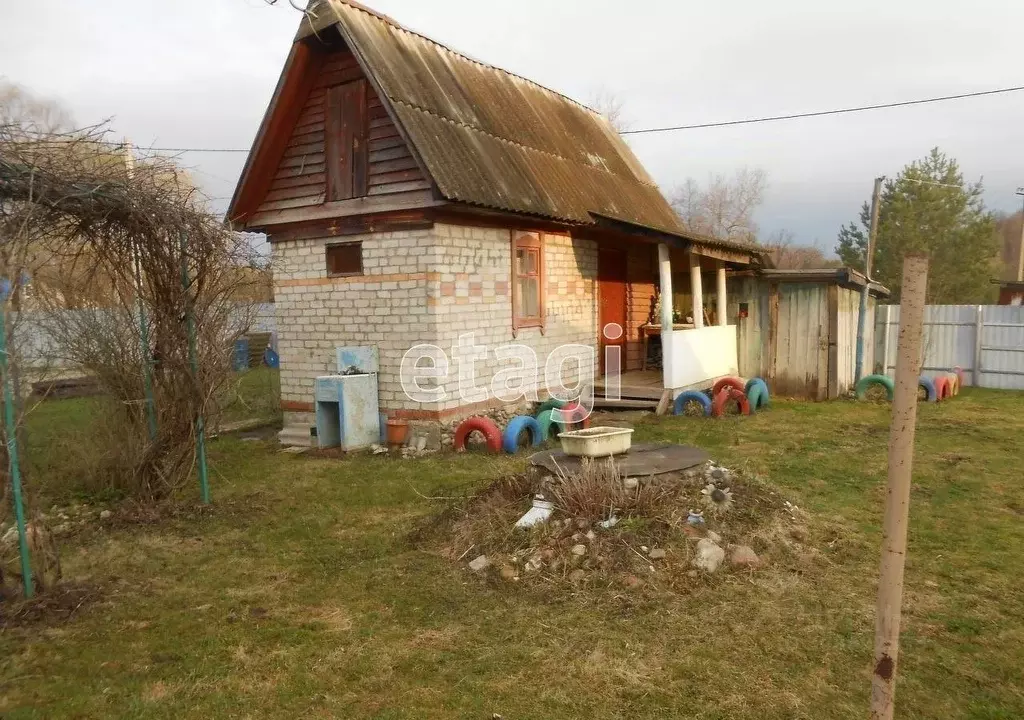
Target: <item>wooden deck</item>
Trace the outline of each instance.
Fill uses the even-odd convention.
[[[630,371],[622,374],[620,397],[625,400],[652,400],[656,402],[660,400],[663,394],[663,375],[661,370],[648,370],[646,371]],[[595,385],[595,394],[599,397],[604,397],[605,385],[601,377]]]

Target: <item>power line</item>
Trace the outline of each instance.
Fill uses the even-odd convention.
[[[855,113],[876,110],[928,104],[1016,92],[1024,90],[1024,85],[1005,88],[912,100],[819,111],[725,121],[622,131],[621,135],[635,135],[732,126]],[[182,153],[248,153],[250,149],[224,148],[172,148],[152,147],[143,149],[155,152]]]
[[[819,111],[718,122],[644,129],[640,130],[624,131],[620,134],[627,135],[646,134],[686,130],[742,125],[805,118],[854,113],[875,110],[926,104],[969,98],[1001,94],[1024,90],[1024,86],[1018,86],[992,90],[897,102],[853,107],[823,111]]]

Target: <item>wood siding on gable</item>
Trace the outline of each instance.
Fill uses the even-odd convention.
[[[335,52],[325,60],[303,106],[267,195],[257,213],[315,206],[331,201],[366,196],[382,196],[427,190],[431,187],[380,100],[350,52]],[[364,112],[367,143],[359,148],[362,137],[357,128],[342,121],[346,118],[357,117]],[[338,113],[333,121],[329,117],[329,104],[339,102]],[[328,187],[332,173],[340,180],[335,187]],[[354,110],[347,107],[351,103],[357,104]]]

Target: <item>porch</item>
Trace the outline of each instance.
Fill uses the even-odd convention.
[[[730,271],[748,271],[755,254],[715,248],[691,242],[681,247],[677,238],[673,243],[637,244],[627,252],[613,248],[601,252],[598,263],[600,348],[603,373],[594,387],[598,407],[649,408],[665,412],[670,401],[688,389],[707,389],[719,378],[739,373],[737,326],[730,323],[727,283]],[[713,288],[706,296],[704,286]]]

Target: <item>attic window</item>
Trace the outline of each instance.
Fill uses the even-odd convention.
[[[521,328],[536,327],[543,328],[545,319],[544,296],[544,260],[542,236],[534,233],[517,233],[513,230],[512,249],[512,287],[513,329],[514,333]]]
[[[363,274],[362,261],[362,242],[355,242],[328,246],[326,250],[326,256],[327,272],[329,277],[343,277]]]

